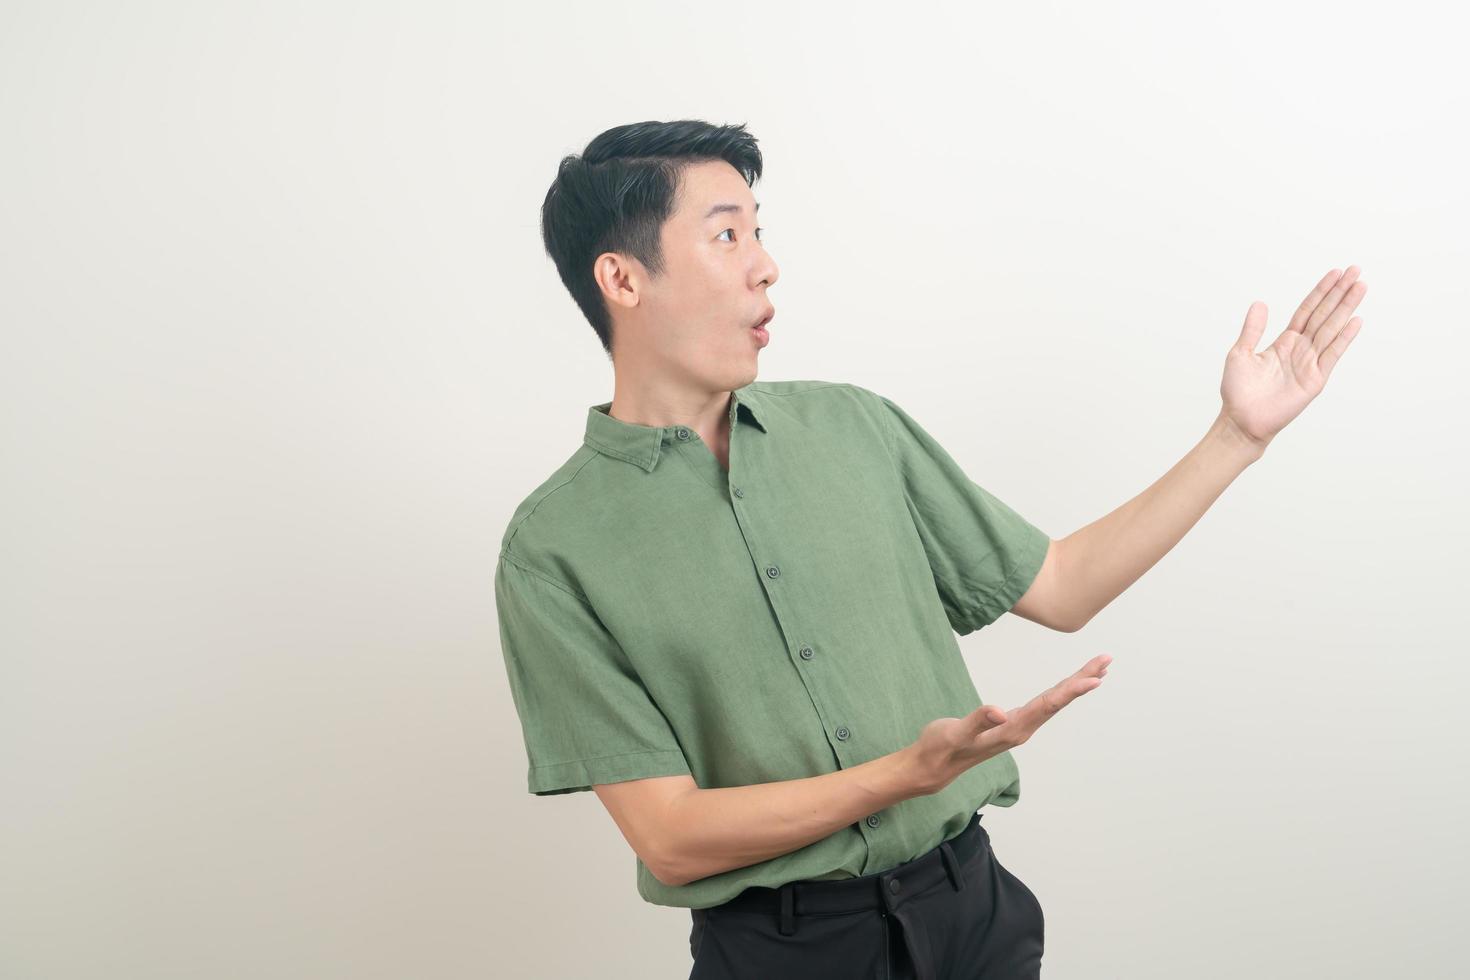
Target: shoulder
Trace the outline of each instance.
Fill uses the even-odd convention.
[[[538,539],[560,525],[556,515],[569,509],[575,509],[579,498],[585,497],[590,484],[597,476],[595,469],[601,460],[601,454],[584,443],[525,495],[518,502],[502,534],[500,550],[523,562],[531,558],[539,551],[544,551],[547,543]]]
[[[892,449],[891,423],[889,419],[892,403],[876,391],[854,382],[822,379],[754,381],[749,388],[755,392],[756,406],[776,415],[778,423],[789,418],[802,429],[825,439],[837,439],[855,452],[870,452],[877,448]]]
[[[848,381],[820,379],[794,379],[790,380],[758,380],[751,383],[748,388],[757,393],[757,397],[780,399],[795,404],[816,404],[855,397],[876,397],[869,389]]]
[[[831,419],[851,419],[855,410],[875,418],[880,415],[884,399],[873,390],[849,381],[818,379],[796,379],[790,380],[752,382],[749,388],[760,402],[783,414],[794,415],[813,422]]]

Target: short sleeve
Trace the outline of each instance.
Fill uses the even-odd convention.
[[[528,753],[528,791],[539,796],[590,790],[593,785],[649,777],[691,773],[688,763],[668,723],[619,646],[584,598],[504,551],[498,561],[494,584],[504,662]]]
[[[989,624],[1008,611],[1032,584],[1044,561],[1051,540],[1047,534],[969,478],[951,456],[926,430],[890,399],[877,394],[889,439],[889,448],[901,481],[912,520],[924,546],[944,610],[954,630],[962,636]]]

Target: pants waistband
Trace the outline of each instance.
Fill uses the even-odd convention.
[[[867,910],[885,909],[891,911],[903,903],[909,895],[921,893],[946,879],[956,892],[965,886],[960,867],[988,843],[988,834],[980,824],[981,814],[977,811],[963,831],[927,852],[884,872],[844,879],[793,881],[777,887],[752,886],[716,908],[781,915],[781,934],[789,935],[795,932],[795,917],[805,915],[826,915]]]

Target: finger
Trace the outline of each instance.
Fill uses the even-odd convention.
[[[1033,731],[1078,697],[1094,689],[1102,683],[1101,677],[1095,674],[1084,676],[1079,672],[1043,692],[1012,713],[1012,720],[1019,720],[1023,728]]]
[[[1329,377],[1334,366],[1357,334],[1363,321],[1360,317],[1354,317],[1332,343],[1321,355],[1319,359],[1319,368],[1325,382]]]
[[[1007,722],[1008,718],[1006,714],[999,706],[983,704],[967,717],[972,732],[977,735]]]
[[[1343,328],[1346,322],[1366,294],[1366,283],[1360,279],[1351,286],[1338,306],[1318,330],[1312,341],[1312,349],[1319,355],[1331,345]]]
[[[1101,679],[1113,658],[1108,654],[1100,654],[1084,664],[1082,668],[1038,696],[1039,699],[1046,699],[1045,704],[1055,704],[1058,709],[1081,694],[1091,690],[1101,683]],[[1051,696],[1058,693],[1065,697],[1060,703]]]
[[[1316,332],[1332,313],[1348,290],[1357,279],[1359,268],[1355,265],[1349,266],[1312,313],[1303,329],[1304,339],[1311,340]]]
[[[1076,672],[1023,706],[1012,711],[1009,715],[997,706],[983,705],[967,717],[977,734],[1019,718],[1024,723],[1039,710],[1041,719],[1028,726],[1032,730],[1066,704],[1100,684],[1101,680],[1113,658],[1108,654],[1101,654],[1091,659]],[[1043,705],[1038,709],[1039,701]]]
[[[1338,269],[1332,269],[1324,276],[1303,301],[1294,313],[1287,329],[1296,332],[1301,333],[1312,312],[1342,275]]]
[[[1267,322],[1267,309],[1266,304],[1260,301],[1254,301],[1248,309],[1241,333],[1238,338],[1235,346],[1248,353],[1254,353]]]

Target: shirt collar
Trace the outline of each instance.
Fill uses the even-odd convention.
[[[663,447],[676,438],[680,425],[650,426],[622,421],[607,414],[612,402],[605,402],[588,407],[584,439],[585,444],[602,453],[634,463],[647,471],[652,471],[658,461]],[[737,419],[743,418],[762,432],[768,432],[770,413],[766,411],[758,394],[751,389],[753,382],[731,392],[732,427]]]

